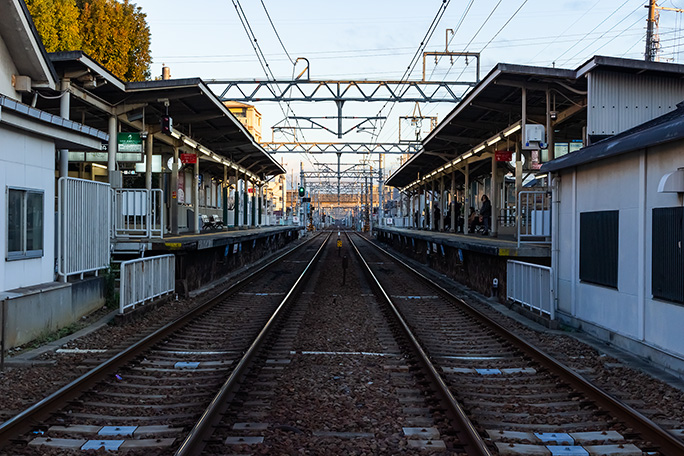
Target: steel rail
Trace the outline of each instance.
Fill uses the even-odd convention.
[[[414,354],[418,359],[433,386],[437,391],[452,418],[456,423],[457,427],[456,431],[464,447],[465,452],[471,456],[491,456],[492,454],[463,409],[453,395],[450,390],[411,330],[400,312],[384,289],[366,261],[349,235],[345,233],[358,258],[364,267],[364,271],[369,278],[373,287],[389,307],[400,326]]]
[[[679,439],[632,407],[609,394],[583,377],[561,362],[509,330],[466,302],[420,272],[392,253],[373,243],[368,243],[374,247],[384,253],[410,272],[414,274],[448,300],[457,305],[479,321],[492,329],[516,347],[576,389],[585,394],[599,406],[630,427],[644,438],[652,443],[663,456],[679,456],[684,455],[684,442]]]
[[[170,334],[211,309],[227,296],[234,293],[251,281],[256,276],[310,243],[319,236],[315,236],[309,240],[269,261],[238,281],[215,297],[183,314],[175,320],[165,325],[117,354],[10,419],[0,424],[0,448],[4,447],[19,436],[28,431],[71,400],[79,396],[84,391],[98,383],[114,370],[133,359],[141,353]]]
[[[332,233],[331,231],[314,256],[295,283],[274,312],[228,378],[176,452],[174,456],[192,456],[200,453],[213,433],[215,428],[220,422],[223,413],[227,408],[239,387],[240,383],[248,372],[266,340],[273,332],[286,310],[297,296],[298,292],[312,271]]]

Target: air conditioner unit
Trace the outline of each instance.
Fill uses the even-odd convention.
[[[12,75],[12,85],[17,92],[32,92],[32,82],[30,76],[16,75]]]

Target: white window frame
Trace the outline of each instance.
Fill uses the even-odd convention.
[[[43,257],[45,248],[45,191],[42,189],[35,189],[7,186],[6,189],[6,212],[6,261],[12,261],[37,258]],[[32,194],[37,194],[41,196],[42,203],[41,207],[42,221],[41,244],[43,248],[34,250],[27,250],[27,222],[28,196]],[[17,251],[10,251],[9,226],[10,192],[16,191],[23,193],[22,204],[21,224],[22,246],[21,250]]]

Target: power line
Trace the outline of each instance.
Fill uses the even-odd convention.
[[[569,26],[559,35],[556,37],[559,38],[566,35],[564,34],[573,27],[580,21],[603,0],[598,0],[592,7],[587,10],[574,22]],[[536,55],[532,57],[532,61],[533,60],[547,49],[556,42],[556,39],[546,46],[539,51]]]
[[[446,10],[451,0],[443,0],[438,11],[435,16],[417,50],[402,77],[400,80],[403,81],[409,77],[415,67],[441,19],[446,11]],[[381,121],[380,130],[376,133],[374,132],[372,136],[371,142],[377,141],[386,123],[386,121]],[[377,116],[379,117],[389,102],[386,102],[379,111]],[[388,118],[392,111],[395,104],[393,102],[386,117]]]
[[[239,18],[261,65],[267,78],[274,81],[277,80],[272,72],[264,54],[251,27],[239,0],[231,0],[235,8]],[[283,114],[287,125],[290,126],[287,111],[283,108],[282,103],[278,104]],[[314,165],[308,155],[303,155],[311,165]],[[288,110],[293,112],[288,102],[287,104]],[[302,138],[304,139],[303,133]]]
[[[261,0],[261,3],[264,10],[271,26],[283,50],[292,64],[295,65],[295,63],[289,54],[278,33],[265,5],[263,0]]]
[[[585,35],[585,37],[592,33],[602,25],[609,19],[614,15],[627,4],[631,0],[625,0],[625,2],[619,7],[613,11],[610,15],[605,18],[595,27],[590,32]],[[582,38],[556,58],[555,61],[559,61],[561,58],[578,44],[586,38]]]
[[[609,32],[615,28],[627,19],[628,19],[631,14],[639,10],[641,6],[634,10],[613,26],[582,49],[570,58],[565,61],[570,62],[585,51],[591,46],[606,35]],[[613,40],[618,37],[623,33],[618,34],[618,35],[607,41],[600,47],[593,52],[595,53],[602,48]],[[635,25],[643,19],[639,18],[626,29],[627,30],[631,29]]]
[[[503,25],[489,41],[480,51],[481,54],[501,32],[513,19],[524,6],[528,1],[529,0],[524,0],[522,4],[520,6]]]
[[[466,17],[473,5],[475,0],[470,0],[470,1],[464,12],[459,20],[458,24],[454,29],[451,38],[447,42],[445,51],[448,50],[448,47],[451,43],[460,29]],[[444,56],[440,56],[432,70],[428,79],[430,79],[434,73],[438,64]]]

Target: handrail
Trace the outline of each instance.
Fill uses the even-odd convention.
[[[512,260],[507,260],[506,289],[507,298],[529,307],[531,309],[538,311],[540,315],[547,314],[551,320],[555,320],[554,297],[554,291],[552,281],[552,268],[536,264]]]
[[[534,191],[522,191],[518,193],[517,210],[517,239],[518,247],[523,243],[550,244],[551,230],[551,195],[549,191],[545,190],[542,191],[536,190]]]
[[[123,314],[127,308],[135,308],[136,305],[175,291],[175,254],[162,255],[135,259],[122,262],[120,266],[120,313]]]
[[[61,280],[66,282],[69,276],[99,271],[109,267],[110,261],[109,221],[110,215],[109,184],[74,178],[61,177],[58,182],[57,253],[57,271]]]

